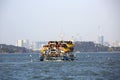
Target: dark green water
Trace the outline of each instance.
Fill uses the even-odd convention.
[[[77,60],[73,61],[65,61],[58,62],[54,61],[40,62],[39,59],[39,53],[33,54],[0,54],[0,80],[120,80],[120,51],[119,53],[115,52],[117,53],[78,53],[77,56]],[[32,55],[32,58],[29,56]]]

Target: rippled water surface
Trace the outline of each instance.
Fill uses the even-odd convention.
[[[30,53],[24,54],[0,54],[0,80],[120,80],[120,53],[116,53],[118,52],[114,53],[78,53],[77,56],[77,60],[73,61],[62,61],[60,62],[56,61],[52,61],[40,62],[39,59],[39,53],[29,54]]]

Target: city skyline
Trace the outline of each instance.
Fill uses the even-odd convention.
[[[44,46],[43,45],[48,43],[48,41],[37,41],[23,40],[17,40],[16,45],[16,46],[20,47],[24,47],[28,49],[37,50],[38,50],[42,47],[40,46]],[[115,41],[111,43],[104,41],[104,36],[99,36],[98,39],[98,41],[74,41],[74,43],[78,42],[85,43],[86,42],[87,43],[92,42],[92,43],[101,45],[109,47],[120,47],[120,42],[119,41]]]
[[[63,35],[63,39],[68,40],[72,39],[72,37],[76,38],[80,40],[80,38],[84,41],[98,41],[98,37],[99,35],[103,35],[104,37],[104,41],[112,42],[113,41],[120,41],[119,33],[120,27],[120,1],[116,0],[112,1],[113,0],[90,0],[92,1],[87,0],[83,1],[84,0],[59,0],[61,1],[51,0],[42,1],[36,0],[35,1],[29,0],[24,0],[16,1],[18,0],[13,0],[7,1],[9,0],[3,0],[5,1],[0,1],[0,12],[1,10],[0,19],[0,44],[4,43],[5,44],[11,44],[15,45],[16,41],[20,39],[21,40],[27,39],[33,41],[44,41],[55,40],[59,40],[61,32]]]

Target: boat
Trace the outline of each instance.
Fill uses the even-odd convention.
[[[41,49],[40,50],[40,54],[41,52],[40,57],[40,61],[48,61],[52,60],[61,61],[71,61],[75,60],[74,51],[73,53],[74,48],[74,44],[73,41],[65,41],[61,40],[63,41],[49,41],[47,44],[43,45]]]

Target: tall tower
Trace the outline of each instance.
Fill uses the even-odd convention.
[[[104,43],[104,36],[102,35],[98,37],[98,40],[99,44],[103,45]]]
[[[104,37],[101,32],[102,32],[101,29],[100,25],[99,27],[98,25],[98,43],[102,45],[104,44]]]

